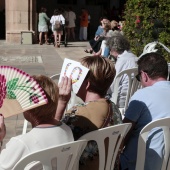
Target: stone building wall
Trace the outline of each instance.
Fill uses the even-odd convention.
[[[35,11],[34,6],[36,6],[34,0],[6,0],[6,37],[6,41],[9,43],[13,43],[20,44],[21,42],[21,32],[24,31],[30,31],[34,33],[34,28],[33,16]]]

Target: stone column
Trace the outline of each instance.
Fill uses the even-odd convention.
[[[35,29],[34,18],[33,14],[34,15],[36,4],[36,0],[6,0],[6,42],[9,43],[14,44],[12,43],[19,44],[21,43],[21,32],[24,31],[30,31],[34,33]]]

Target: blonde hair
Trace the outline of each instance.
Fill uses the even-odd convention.
[[[37,121],[45,121],[54,118],[55,116],[56,111],[58,103],[59,90],[58,87],[55,82],[48,77],[43,75],[35,75],[31,77],[35,78],[34,79],[41,87],[44,91],[47,97],[48,101],[48,103],[46,104],[33,109],[29,110],[29,112],[33,118],[34,117]]]
[[[112,29],[118,26],[118,22],[114,20],[112,20],[111,23],[111,29]]]
[[[106,94],[108,90],[108,89],[113,81],[114,78],[116,73],[115,68],[115,67],[112,61],[107,58],[102,57],[98,56],[88,56],[81,59],[81,64],[86,67],[89,68],[89,72],[87,76],[87,79],[90,83],[89,91],[99,94],[102,97],[104,97]]]

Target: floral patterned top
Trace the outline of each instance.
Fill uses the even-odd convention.
[[[89,132],[95,130],[105,127],[106,127],[122,123],[122,119],[121,114],[119,110],[115,104],[109,100],[105,99],[98,99],[100,100],[92,101],[87,103],[81,104],[76,105],[67,112],[62,120],[65,123],[72,129],[73,135],[75,140],[79,139],[80,137]],[[80,160],[80,164],[85,165],[88,160],[93,160],[96,155],[97,157],[98,153],[98,148],[96,142],[92,141],[90,141],[86,147],[82,155]],[[111,103],[112,111],[111,116],[108,118],[109,110],[110,105],[107,103]],[[107,121],[106,118],[107,118],[109,119]]]

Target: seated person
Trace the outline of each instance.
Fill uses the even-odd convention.
[[[132,68],[137,67],[137,62],[138,58],[130,51],[130,44],[126,38],[123,35],[119,34],[120,35],[112,36],[112,37],[108,39],[107,44],[110,50],[110,54],[114,57],[116,61],[115,66],[116,71],[116,75],[120,73],[121,71]],[[127,75],[125,75],[121,78],[119,86],[118,99],[117,103],[118,107],[123,108],[125,104],[126,94],[127,96],[128,83],[128,79]],[[109,89],[108,93],[111,97],[111,100],[114,94],[114,84],[112,83]]]
[[[25,156],[33,152],[50,147],[58,145],[69,142],[74,141],[72,133],[69,127],[63,123],[62,123],[54,118],[55,116],[57,106],[58,102],[58,88],[56,84],[49,78],[45,76],[41,75],[42,76],[33,76],[33,78],[37,81],[44,91],[47,97],[48,101],[48,103],[46,104],[30,110],[23,113],[26,120],[28,120],[31,124],[33,129],[29,132],[23,135],[21,135],[11,138],[9,142],[7,144],[5,149],[1,151],[0,158],[0,169],[7,170],[11,170],[20,159]],[[1,114],[0,117],[0,141],[2,141],[5,136],[5,132],[3,116]]]
[[[103,45],[107,42],[106,41],[108,38],[113,36],[114,35],[116,34],[114,32],[111,28],[111,23],[109,22],[107,23],[105,23],[103,29],[104,29],[103,34],[101,34],[99,38],[93,46],[92,49],[93,49],[93,53],[96,57],[97,56],[101,55],[102,51],[102,47],[103,49],[106,45],[105,46]]]
[[[91,39],[89,42],[89,43],[91,47],[90,49],[83,50],[87,53],[91,53],[92,54],[94,49],[95,53],[96,52],[99,50],[100,46],[98,47],[96,44],[96,43],[99,39],[102,34],[103,36],[104,29],[104,25],[109,22],[110,22],[107,18],[103,17],[100,21],[101,25],[99,25],[97,31],[96,31],[94,39]],[[94,46],[96,47],[93,47]]]
[[[170,117],[170,103],[169,105],[170,97],[170,83],[167,79],[168,75],[168,67],[167,62],[164,57],[157,53],[151,52],[153,53],[148,53],[142,56],[138,61],[138,74],[136,77],[141,83],[144,88],[140,89],[134,93],[135,94],[131,97],[129,105],[125,113],[125,117],[123,121],[125,123],[132,123],[132,126],[124,142],[124,149],[121,155],[121,170],[135,170],[137,154],[138,137],[141,130],[150,122],[161,118]],[[162,159],[164,155],[164,141],[163,137],[162,130],[158,129],[153,129],[149,135],[146,147],[145,166],[144,170],[160,170],[162,165]]]
[[[110,53],[110,51],[107,45],[106,44],[107,39],[106,39],[102,41],[100,49],[97,53],[94,54],[96,55],[100,55],[104,57],[108,57]],[[110,34],[108,34],[108,37],[111,37],[118,34],[119,35],[121,33],[118,27],[118,23],[114,20],[112,20],[110,24],[111,24],[111,27]]]
[[[65,115],[62,120],[68,124],[71,127],[75,140],[79,139],[83,135],[91,131],[92,131],[109,126],[121,123],[121,115],[117,107],[109,100],[105,98],[106,93],[112,82],[116,73],[113,62],[106,58],[92,56],[88,56],[81,59],[81,64],[86,67],[89,68],[89,72],[82,85],[77,95],[86,103],[80,105],[76,105],[65,113]],[[69,99],[71,91],[71,84],[70,79],[66,79],[65,84],[60,84],[59,87],[60,91],[60,95],[63,94],[63,98],[59,99],[59,104],[57,108],[56,119],[60,120],[63,115],[64,109]],[[94,152],[90,154],[86,152],[81,158],[81,164],[80,169],[85,169],[94,170],[98,169],[98,157],[97,152],[96,143],[92,142],[94,143],[90,143],[94,149]],[[94,159],[94,162],[89,159]],[[63,88],[66,84],[68,85]]]

